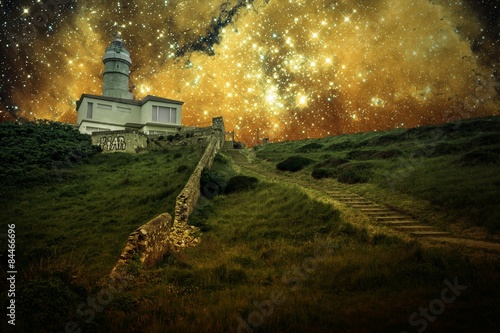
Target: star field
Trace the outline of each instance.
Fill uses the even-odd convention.
[[[82,93],[101,94],[104,50],[119,32],[132,56],[131,83],[135,99],[149,94],[184,101],[183,124],[205,126],[216,116],[223,115],[227,130],[234,130],[239,140],[255,145],[255,133],[275,141],[438,123],[459,118],[500,114],[500,26],[498,1],[422,0],[407,1],[387,0],[366,1],[356,0],[237,0],[228,1],[124,0],[107,2],[90,0],[0,1],[2,16],[2,48],[0,78],[0,120],[44,118],[76,123],[75,102]]]

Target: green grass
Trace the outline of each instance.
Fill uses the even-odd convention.
[[[472,119],[442,125],[426,126],[410,129],[400,129],[382,132],[374,132],[264,145],[255,148],[257,158],[280,165],[292,157],[314,160],[313,164],[304,167],[301,173],[308,174],[317,179],[334,178],[341,182],[354,185],[351,189],[378,201],[388,197],[387,192],[393,193],[393,197],[400,193],[428,203],[427,209],[445,216],[442,222],[447,225],[459,222],[467,226],[479,226],[494,234],[500,232],[500,198],[499,194],[500,176],[498,170],[500,163],[500,117]],[[393,199],[382,203],[408,210],[409,215],[417,215],[417,209],[412,210],[411,206],[399,207]]]
[[[205,227],[201,243],[196,247],[172,254],[156,269],[142,272],[134,281],[131,289],[121,293],[98,319],[102,331],[113,332],[129,331],[130,326],[137,332],[194,332],[234,332],[238,330],[239,318],[259,324],[251,328],[256,332],[380,332],[410,330],[407,317],[440,295],[444,279],[453,280],[456,276],[459,282],[469,286],[468,291],[446,310],[432,326],[437,331],[445,331],[449,328],[460,333],[480,328],[487,332],[490,325],[498,325],[498,320],[488,317],[486,308],[498,309],[493,289],[498,277],[498,263],[485,260],[472,261],[455,249],[425,249],[416,243],[379,233],[371,234],[363,228],[357,228],[341,220],[339,213],[330,205],[314,201],[296,187],[260,181],[251,189],[218,196],[211,200],[201,199],[191,221],[195,225]],[[231,176],[226,167],[216,164],[214,171]],[[260,306],[268,315],[259,319],[254,312]],[[461,315],[473,311],[475,317]]]
[[[466,257],[461,247],[427,248],[418,243],[350,224],[331,205],[314,201],[297,187],[253,178],[239,178],[228,159],[218,154],[210,174],[228,185],[232,178],[238,190],[209,199],[202,197],[189,222],[202,231],[200,245],[167,256],[158,267],[144,271],[140,264],[133,267],[137,274],[126,289],[113,294],[112,300],[97,312],[93,325],[83,322],[87,317],[78,313],[78,305],[98,296],[104,282],[132,231],[159,213],[173,211],[175,198],[184,185],[200,157],[203,150],[184,147],[136,155],[118,153],[97,155],[70,164],[72,168],[51,168],[42,181],[31,178],[14,185],[1,185],[0,220],[16,224],[19,280],[17,285],[19,332],[61,332],[68,321],[75,321],[86,332],[236,332],[241,319],[254,324],[253,332],[358,332],[417,331],[408,322],[409,316],[441,295],[445,279],[469,286],[429,327],[428,332],[498,332],[500,264],[495,257]],[[459,126],[449,125],[361,134],[268,145],[256,149],[257,156],[277,164],[291,156],[300,156],[313,160],[298,175],[311,177],[312,170],[325,169],[332,178],[343,174],[366,177],[365,182],[350,185],[353,190],[411,211],[419,209],[413,202],[428,202],[424,210],[447,211],[451,222],[454,216],[466,217],[470,223],[497,230],[498,165],[489,164],[499,144],[494,135],[498,130],[499,118],[466,121]],[[481,162],[464,165],[463,155],[480,150],[489,153],[475,156]],[[4,291],[0,296],[2,307],[7,305]],[[4,276],[1,290],[7,290]],[[258,307],[266,314],[260,317]]]
[[[138,227],[162,212],[167,212],[173,215],[176,197],[185,184],[201,155],[202,149],[175,148],[168,151],[154,152],[136,155],[120,153],[96,155],[85,163],[72,169],[62,170],[61,178],[54,177],[51,183],[8,189],[8,195],[3,196],[1,203],[0,220],[16,224],[18,248],[23,250],[18,257],[19,264],[26,268],[30,266],[38,267],[40,261],[49,258],[54,262],[59,258],[73,258],[75,264],[80,263],[85,267],[78,279],[88,286],[107,274],[114,265],[130,233]],[[175,158],[175,154],[182,151],[183,159]]]

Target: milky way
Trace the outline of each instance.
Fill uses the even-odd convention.
[[[238,139],[254,145],[257,133],[274,141],[438,123],[459,118],[500,114],[500,38],[499,1],[417,0],[410,1],[314,0],[164,1],[124,0],[118,1],[66,0],[2,1],[2,35],[0,115],[1,120],[43,118],[76,123],[75,102],[82,93],[101,94],[104,50],[119,32],[130,51],[133,62],[131,69],[131,88],[136,99],[150,94],[184,101],[183,125],[206,126],[214,116],[223,115],[228,130],[234,130]]]

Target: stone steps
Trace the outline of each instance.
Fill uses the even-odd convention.
[[[452,237],[450,233],[446,232],[434,231],[415,231],[409,233],[413,236],[420,237],[445,237],[447,236]]]
[[[435,228],[431,226],[421,225],[401,225],[393,227],[396,228],[394,229],[405,231],[426,231],[435,230]]]
[[[450,234],[446,232],[438,231],[435,227],[424,225],[417,221],[409,218],[387,207],[378,204],[366,199],[359,195],[342,190],[330,191],[323,191],[334,199],[350,207],[358,210],[376,221],[377,224],[387,226],[399,231],[408,233],[413,236],[418,237],[438,237],[449,236]]]
[[[417,221],[409,220],[397,220],[399,221],[393,221],[381,222],[379,223],[386,226],[393,227],[411,225],[417,225],[418,223]]]

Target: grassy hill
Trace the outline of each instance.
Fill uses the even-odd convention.
[[[319,179],[335,179],[342,183],[351,184],[350,189],[382,203],[385,203],[434,223],[438,220],[449,225],[456,224],[485,227],[489,232],[497,234],[500,230],[500,198],[499,194],[500,182],[500,116],[478,119],[470,119],[447,124],[381,132],[374,132],[264,145],[256,148],[256,157],[277,164],[278,169],[291,171]],[[439,215],[438,219],[432,213]]]
[[[36,300],[19,298],[19,308],[27,311],[22,316],[37,318],[35,308],[41,309],[42,322],[50,326],[58,324],[76,310],[74,305],[69,306],[65,301],[71,299],[85,299],[89,291],[95,288],[97,282],[106,278],[116,262],[131,232],[160,213],[167,212],[173,215],[176,197],[189,178],[203,152],[203,148],[181,147],[135,155],[121,153],[105,154],[95,154],[96,150],[91,145],[89,136],[82,134],[68,126],[47,121],[22,125],[0,124],[0,139],[4,146],[0,163],[1,176],[0,191],[0,218],[5,228],[7,223],[16,225],[17,249],[16,255],[20,294],[41,294]],[[56,312],[60,317],[44,312],[53,297],[60,295],[62,302]],[[2,264],[4,277],[6,259]],[[2,278],[2,291],[4,286],[6,279]],[[3,258],[7,257],[3,246]]]
[[[426,324],[432,332],[495,332],[500,324],[495,313],[499,311],[497,285],[500,280],[498,257],[479,256],[471,260],[460,247],[428,248],[417,242],[378,232],[372,234],[366,227],[357,227],[331,205],[315,201],[295,186],[259,179],[256,184],[250,174],[237,175],[226,159],[219,156],[211,172],[232,190],[210,199],[202,197],[190,222],[203,230],[202,241],[197,247],[170,254],[156,269],[139,271],[127,290],[120,292],[96,319],[95,332],[375,332],[415,332]],[[425,320],[418,312],[440,297],[448,282],[467,287],[431,321]],[[240,186],[229,186],[234,178],[240,176]]]
[[[59,156],[62,165],[43,164],[51,158],[41,151],[29,163],[35,165],[35,177],[11,172],[11,179],[1,184],[0,220],[16,223],[19,267],[17,332],[61,332],[68,322],[74,321],[85,332],[415,332],[424,327],[433,332],[498,332],[500,264],[498,256],[476,255],[459,246],[427,247],[418,242],[365,227],[329,204],[318,202],[293,185],[253,178],[254,174],[237,172],[228,158],[218,154],[212,171],[203,173],[202,181],[214,181],[224,190],[201,198],[189,222],[202,230],[201,242],[198,246],[167,255],[157,268],[145,270],[138,264],[132,268],[134,276],[126,288],[103,300],[101,292],[109,290],[102,282],[113,266],[130,232],[158,213],[173,210],[175,197],[187,180],[202,151],[186,147],[136,155],[120,154],[93,154],[88,138],[66,128],[59,133],[64,137],[69,135],[78,147]],[[488,118],[447,125],[265,145],[255,149],[258,159],[276,168],[299,170],[295,175],[313,180],[312,174],[323,181],[344,181],[356,191],[411,211],[430,210],[437,215],[443,209],[452,217],[463,213],[471,225],[485,225],[495,231],[495,224],[479,223],[469,201],[461,212],[448,187],[465,186],[464,190],[490,198],[477,211],[497,206],[493,193],[498,193],[497,157],[499,118]],[[420,312],[436,304],[447,287],[447,301],[428,321]],[[100,299],[89,321],[89,303]],[[454,292],[449,290],[449,283],[467,287]],[[73,150],[87,153],[75,159]],[[0,136],[5,140],[15,134],[2,134],[0,126]],[[445,177],[450,169],[455,174],[451,179]],[[42,142],[38,150],[48,151]],[[444,203],[432,199],[445,198]],[[4,306],[5,292],[0,298]],[[2,291],[6,280],[2,277]]]

